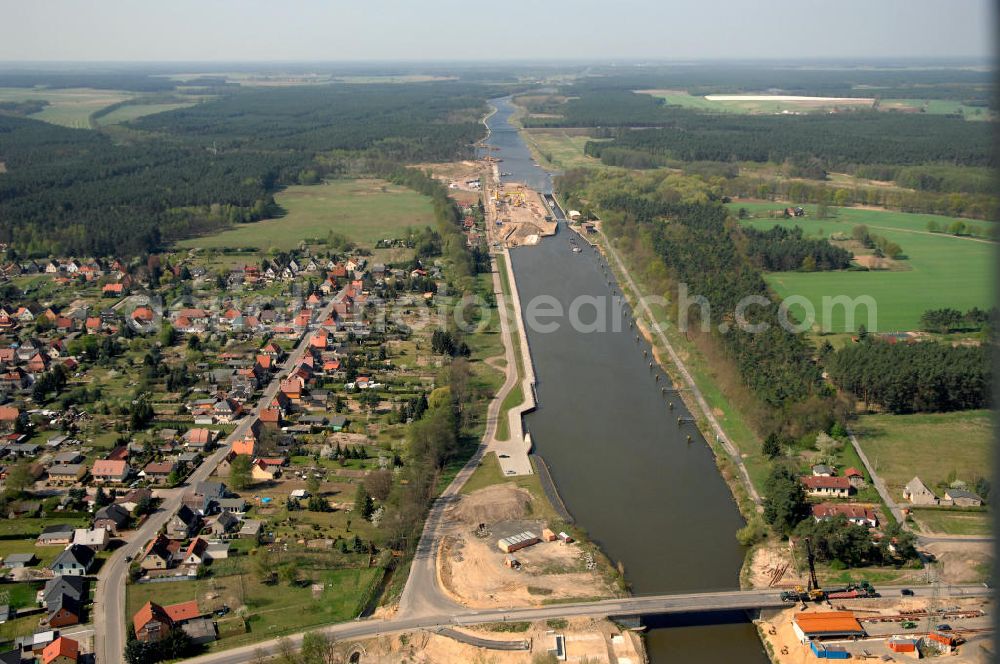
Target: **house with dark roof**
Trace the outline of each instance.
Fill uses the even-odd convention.
[[[62,552],[57,557],[49,567],[55,575],[65,575],[82,576],[87,574],[92,566],[95,558],[95,552],[88,547],[74,544],[68,547]]]
[[[18,569],[31,566],[37,563],[37,558],[34,553],[15,553],[7,556],[3,559],[3,567],[9,569]]]
[[[957,506],[968,507],[980,507],[983,503],[983,499],[978,495],[965,489],[957,488],[950,488],[945,491],[944,496],[945,501]]]
[[[121,505],[114,503],[101,508],[95,513],[94,524],[94,528],[103,528],[115,534],[127,527],[131,518],[129,511]]]
[[[240,522],[238,518],[228,511],[222,511],[217,518],[211,525],[212,534],[217,537],[222,537],[238,529]]]
[[[60,593],[55,595],[46,602],[46,623],[48,627],[55,628],[60,628],[78,624],[82,621],[82,601],[65,594]]]
[[[166,528],[167,536],[173,539],[186,539],[198,531],[200,524],[200,517],[186,505],[182,505],[174,516],[169,521]]]
[[[46,582],[42,592],[42,603],[46,605],[61,595],[66,595],[74,599],[79,602],[84,602],[88,597],[88,579],[78,576],[56,576]]]
[[[147,570],[165,570],[172,566],[172,555],[168,548],[168,539],[161,534],[159,534],[147,544],[144,550],[143,555],[139,562],[142,569]]]

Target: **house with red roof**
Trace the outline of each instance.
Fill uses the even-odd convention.
[[[148,601],[133,617],[133,625],[136,637],[139,641],[148,642],[158,642],[167,636],[174,626],[174,622],[160,605]]]
[[[805,476],[799,478],[800,483],[804,486],[808,495],[819,497],[826,497],[847,498],[853,489],[848,478],[841,476]]]
[[[91,470],[91,474],[96,482],[123,483],[128,477],[131,471],[125,460],[119,460],[103,459],[95,461]]]
[[[77,641],[64,636],[60,636],[46,646],[42,651],[42,655],[41,660],[42,664],[74,664],[78,661],[79,655],[79,645]]]

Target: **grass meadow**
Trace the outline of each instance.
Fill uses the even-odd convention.
[[[89,128],[89,116],[96,111],[113,104],[134,97],[132,93],[113,90],[99,90],[80,88],[56,89],[57,90],[28,88],[0,88],[0,101],[21,101],[38,99],[47,101],[51,104],[42,111],[27,117],[72,128]]]
[[[853,298],[866,295],[873,297],[877,305],[876,325],[868,327],[875,332],[918,330],[921,313],[929,309],[948,307],[964,310],[974,307],[989,308],[994,300],[992,280],[995,243],[979,239],[926,232],[928,222],[933,221],[946,228],[954,219],[940,216],[854,208],[831,208],[832,219],[815,219],[815,206],[805,206],[809,216],[792,220],[761,218],[745,220],[746,225],[764,229],[777,225],[796,225],[802,227],[807,235],[828,237],[836,232],[850,236],[855,225],[865,224],[873,234],[881,235],[898,244],[908,258],[901,262],[902,271],[780,272],[767,275],[767,280],[781,297],[796,295],[805,296],[813,305],[819,317],[822,313],[823,296],[845,295]],[[843,307],[836,307],[829,323],[833,332],[853,332],[859,324],[867,324],[865,308],[859,306],[854,326],[847,327]],[[730,204],[731,209],[746,208],[751,214],[766,215],[767,210],[781,209],[782,203],[739,202]],[[802,312],[801,307],[792,306],[793,316]],[[992,222],[970,222],[981,227]]]
[[[305,240],[326,238],[330,232],[342,234],[356,243],[370,247],[380,238],[402,237],[408,229],[434,225],[433,212],[430,199],[409,189],[379,180],[364,179],[360,180],[337,180],[318,185],[289,187],[276,195],[274,200],[287,212],[283,217],[239,225],[216,234],[182,241],[177,245],[183,248],[254,248],[260,251],[293,249]]]
[[[991,413],[985,410],[945,413],[897,415],[882,414],[861,416],[855,428],[864,451],[895,497],[901,500],[902,487],[916,475],[929,487],[940,495],[939,487],[955,479],[963,480],[971,486],[978,477],[990,478],[992,467],[992,440]]]

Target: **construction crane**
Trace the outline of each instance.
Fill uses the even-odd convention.
[[[852,583],[842,588],[830,589],[820,588],[815,570],[814,557],[811,547],[810,538],[804,538],[805,542],[809,572],[807,587],[797,586],[791,591],[785,591],[781,593],[781,601],[821,601],[825,599],[849,599],[879,596],[874,587],[868,582]]]
[[[782,601],[820,601],[826,598],[826,593],[819,586],[814,563],[814,556],[812,552],[810,538],[805,538],[805,542],[809,572],[807,587],[796,586],[793,591],[786,591],[781,594]]]

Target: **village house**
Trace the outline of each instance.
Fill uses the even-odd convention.
[[[189,544],[183,552],[182,557],[181,564],[188,567],[196,567],[206,562],[208,559],[205,554],[207,548],[207,544],[205,540],[199,537],[195,537]]]
[[[106,528],[100,527],[92,529],[79,528],[74,531],[73,544],[90,547],[96,551],[102,551],[106,549],[110,540],[109,532]]]
[[[21,416],[21,412],[18,407],[10,406],[0,406],[0,431],[10,431],[14,430]]]
[[[851,467],[844,470],[844,477],[848,478],[850,484],[856,490],[864,488],[866,484],[863,473],[856,468]]]
[[[86,546],[72,544],[61,552],[49,567],[56,576],[62,575],[81,576],[87,575],[95,559],[94,550]]]
[[[71,485],[80,481],[85,475],[87,471],[87,467],[83,464],[76,463],[74,464],[58,464],[50,466],[47,471],[49,484],[58,485]]]
[[[32,566],[36,564],[38,560],[34,553],[14,553],[7,556],[3,559],[3,567],[7,569],[20,569]]]
[[[141,568],[145,570],[165,570],[172,566],[172,555],[167,548],[168,542],[167,538],[161,534],[157,534],[157,536],[148,542],[144,550],[142,557],[139,562]]]
[[[75,528],[67,524],[54,524],[43,529],[36,541],[37,545],[41,546],[52,545],[67,545],[71,543],[75,533]]]
[[[46,623],[49,628],[60,628],[81,623],[82,607],[89,597],[87,579],[80,576],[57,576],[47,581],[41,595],[41,603],[45,606],[47,615]]]
[[[944,497],[946,501],[956,506],[965,507],[978,507],[982,505],[983,501],[981,497],[974,493],[964,489],[954,488],[950,488],[945,491]]]
[[[116,534],[127,527],[131,518],[129,511],[121,505],[112,503],[101,508],[95,513],[94,522],[94,528],[102,528]]]
[[[200,526],[200,518],[186,505],[182,505],[174,516],[168,521],[166,529],[167,536],[172,539],[186,539],[195,533]]]
[[[211,523],[210,528],[213,536],[218,537],[224,537],[231,533],[239,528],[240,521],[234,514],[228,511],[222,511],[215,520]]]
[[[67,637],[60,636],[46,646],[42,651],[41,664],[76,664],[80,655],[78,642]]]
[[[850,495],[852,488],[847,477],[825,476],[805,476],[798,479],[804,486],[808,495],[819,497],[825,497],[846,498]]]
[[[251,473],[252,479],[256,482],[267,482],[274,481],[280,474],[280,468],[276,468],[265,463],[259,459],[254,461],[251,467]]]
[[[212,447],[216,439],[217,432],[206,428],[192,428],[183,435],[183,439],[188,448],[199,451],[209,451]]]
[[[161,606],[148,601],[133,617],[133,625],[136,638],[140,641],[149,643],[159,641],[166,637],[173,628],[173,622]]]
[[[112,483],[122,484],[128,478],[131,471],[126,461],[122,460],[117,460],[103,459],[95,461],[91,470],[91,474],[95,482]]]
[[[844,516],[848,521],[856,525],[874,528],[878,526],[877,516],[873,510],[865,505],[849,503],[847,504],[822,503],[811,506],[812,517],[818,522],[830,519],[840,515]]]
[[[921,481],[919,477],[914,477],[911,481],[906,484],[903,491],[903,498],[912,504],[917,505],[936,505],[940,502],[935,494]]]
[[[214,625],[210,619],[206,621],[195,600],[162,607],[149,601],[133,616],[133,626],[137,639],[146,642],[157,642],[166,637],[171,630],[179,628],[186,632],[194,643],[201,644],[216,640]]]
[[[140,477],[144,477],[154,484],[166,484],[170,476],[176,469],[176,464],[171,461],[162,461],[158,462],[152,462],[146,465],[140,473]]]
[[[115,502],[125,508],[130,514],[134,514],[136,509],[142,501],[148,502],[152,500],[153,495],[151,490],[144,488],[138,488],[130,491],[125,495],[117,499]]]

